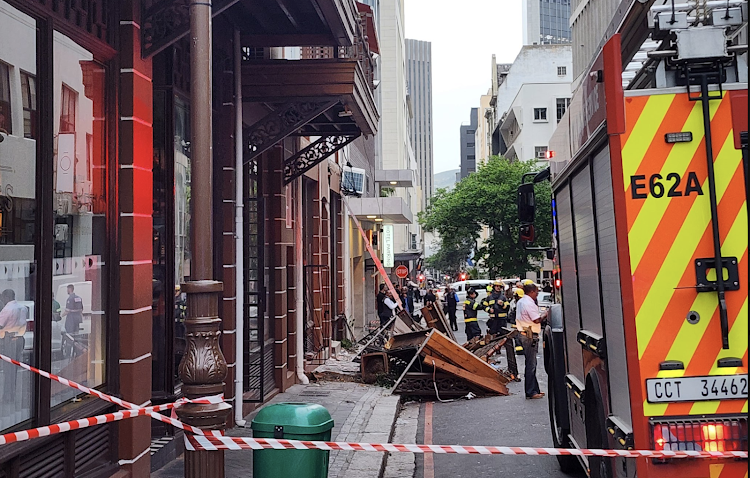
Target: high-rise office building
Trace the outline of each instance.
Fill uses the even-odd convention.
[[[476,171],[476,151],[475,136],[478,125],[478,108],[472,108],[470,112],[470,119],[469,124],[461,124],[460,129],[460,175],[461,179]]]
[[[571,42],[571,31],[569,26],[571,11],[571,0],[524,0],[522,5],[523,25],[523,45],[560,44],[566,44]]]
[[[413,116],[410,122],[410,137],[413,151],[418,167],[418,183],[421,187],[422,203],[422,208],[426,208],[428,200],[434,192],[433,165],[433,136],[432,113],[432,77],[431,42],[410,39],[406,39],[407,81]]]

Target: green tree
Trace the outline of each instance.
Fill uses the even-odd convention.
[[[460,181],[452,191],[439,190],[432,198],[426,210],[419,217],[422,227],[426,230],[436,231],[440,236],[441,244],[439,254],[447,255],[449,251],[460,256],[464,264],[475,244],[484,225],[490,229],[490,238],[475,251],[474,261],[489,271],[490,277],[501,276],[522,276],[534,267],[529,260],[542,258],[542,252],[525,250],[519,239],[519,223],[517,215],[516,192],[523,174],[539,170],[532,162],[509,161],[501,157],[492,157],[479,170]],[[536,239],[534,246],[550,247],[552,234],[551,207],[551,188],[547,181],[535,186],[537,210],[535,225]]]

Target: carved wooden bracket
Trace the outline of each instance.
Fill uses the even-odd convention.
[[[141,35],[142,57],[147,58],[161,51],[189,33],[190,26],[189,9],[190,0],[142,0]],[[215,17],[240,0],[212,0],[212,16]]]
[[[289,183],[322,161],[356,139],[360,134],[352,135],[331,135],[321,137],[298,152],[285,160],[284,170],[285,184]]]
[[[244,159],[245,164],[258,156],[312,120],[337,104],[339,100],[315,102],[311,101],[301,102],[292,102],[284,104],[247,129],[245,141],[248,149],[245,154]]]

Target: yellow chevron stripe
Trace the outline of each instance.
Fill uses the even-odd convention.
[[[629,233],[629,241],[631,261],[631,271],[635,272],[642,257],[646,250],[672,199],[664,197],[658,198],[649,195],[645,201]],[[685,180],[685,173],[699,146],[704,137],[703,130],[702,104],[696,101],[685,123],[680,130],[694,132],[693,142],[674,144],[660,172],[665,180],[668,173],[676,172]],[[710,117],[713,118],[721,102],[710,102]],[[629,184],[629,176],[626,176],[626,188]],[[700,130],[701,134],[697,134]]]
[[[627,142],[622,149],[624,179],[624,188],[627,189],[630,176],[635,174],[645,155],[650,145],[670,106],[676,95],[672,94],[668,95],[654,95],[649,98],[636,123],[629,137]]]
[[[736,355],[737,343],[742,349],[742,355],[747,350],[748,342],[748,300],[746,298],[740,311],[730,331],[729,338],[731,350],[735,350]],[[690,411],[690,415],[703,414],[714,414],[717,410],[722,401],[707,401],[703,402],[695,402]],[[722,368],[720,373],[715,361],[709,375],[733,375],[738,372],[738,368]],[[732,355],[723,350],[719,355],[719,358]]]
[[[688,266],[691,258],[710,220],[710,208],[707,190],[707,179],[703,184],[704,195],[696,198],[655,280],[636,317],[639,360],[642,357],[667,306],[681,277]],[[720,202],[741,159],[740,153],[734,149],[731,131],[725,140],[715,162],[715,174],[717,194],[717,202]]]
[[[710,327],[719,327],[710,320],[718,308],[716,295],[711,293],[699,293],[696,297],[690,310],[698,312],[703,319],[694,325],[684,321],[667,356],[667,360],[679,360],[686,364],[691,360],[706,330]],[[722,245],[722,255],[741,257],[747,247],[747,213],[746,204],[743,204],[734,220],[732,225]],[[736,356],[741,351],[741,357],[747,348],[747,337],[745,337],[744,345],[738,348],[733,345],[726,356]],[[684,375],[684,371],[678,371],[680,376]]]

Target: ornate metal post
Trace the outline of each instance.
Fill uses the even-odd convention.
[[[197,398],[222,393],[227,372],[227,365],[219,346],[221,319],[218,315],[219,297],[223,283],[213,280],[212,203],[213,190],[212,179],[211,28],[211,4],[209,0],[190,0],[191,117],[191,166],[192,170],[191,231],[191,280],[182,287],[187,295],[187,317],[185,321],[187,348],[179,367],[179,374],[183,384],[182,391],[187,398]],[[178,417],[186,423],[208,430],[221,430],[225,428],[227,418],[231,408],[227,403],[215,404],[186,404],[177,410]],[[224,478],[224,451],[185,451],[185,478]]]

